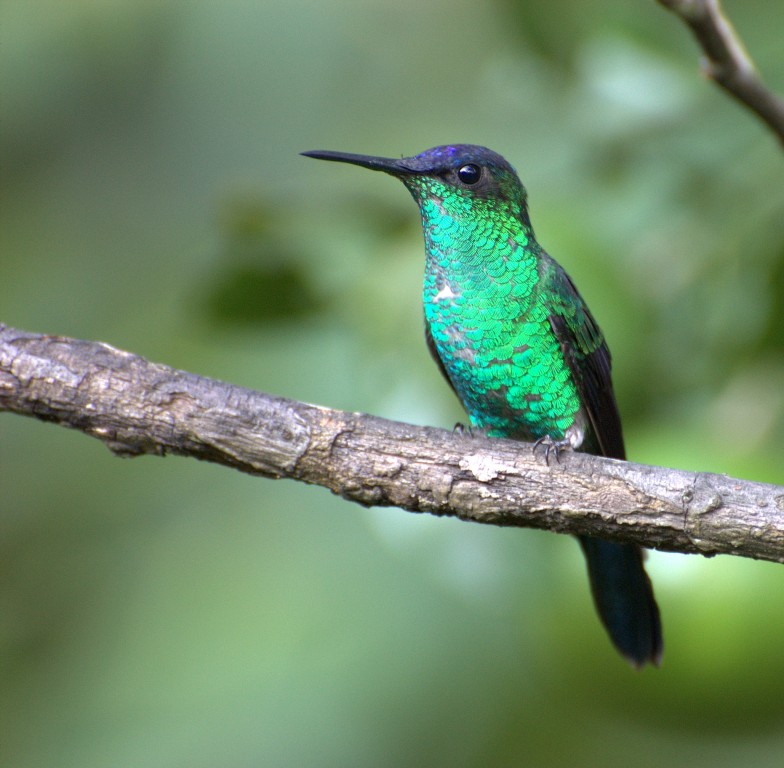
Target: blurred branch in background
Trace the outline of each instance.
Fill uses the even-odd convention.
[[[749,55],[730,22],[723,13],[718,0],[657,0],[660,4],[677,14],[689,27],[706,55],[702,66],[706,74],[734,97],[758,115],[784,144],[784,101],[764,86]]]
[[[366,506],[390,506],[503,526],[531,527],[631,541],[647,547],[687,553],[728,554],[784,562],[784,487],[733,479],[724,476],[644,466],[581,454],[565,454],[557,466],[549,466],[543,455],[512,441],[467,436],[394,422],[367,415],[333,410],[268,395],[159,365],[101,343],[28,333],[0,325],[0,409],[75,428],[95,437],[120,456],[179,454],[222,464],[256,475],[297,480],[325,487],[347,499]]]

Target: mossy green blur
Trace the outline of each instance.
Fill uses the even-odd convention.
[[[297,158],[300,150],[317,145],[397,156],[456,139],[491,146],[512,161],[526,183],[536,235],[576,281],[613,351],[613,378],[630,459],[781,484],[784,480],[784,199],[780,146],[751,115],[700,76],[697,46],[679,21],[654,2],[327,0],[197,0],[193,2],[8,0],[0,12],[0,319],[18,328],[103,341],[168,365],[311,403],[448,428],[465,417],[421,344],[422,233],[408,193],[392,179]],[[176,457],[121,460],[78,432],[7,414],[0,416],[0,628],[2,656],[0,763],[18,768],[207,768],[372,766],[382,768],[513,766],[628,768],[780,768],[784,745],[784,568],[732,556],[706,559],[653,551],[646,562],[665,615],[667,651],[662,668],[630,675],[596,623],[573,540],[540,532],[481,526],[386,508],[363,510],[319,488],[267,480]],[[782,93],[781,39],[784,3],[723,3],[767,84]]]

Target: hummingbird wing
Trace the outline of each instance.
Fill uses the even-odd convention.
[[[611,356],[601,331],[575,286],[564,270],[553,262],[554,267],[552,291],[555,298],[549,318],[550,325],[558,340],[578,391],[601,455],[621,459],[626,458],[621,423],[611,379]]]
[[[642,551],[639,546],[579,536],[586,559],[593,598],[601,620],[617,648],[635,667],[640,668],[648,661],[659,665],[663,649],[661,622],[651,583],[644,569]],[[594,445],[603,456],[625,459],[625,452],[620,419],[612,387],[610,353],[599,328],[568,275],[557,264],[552,275],[555,298],[549,320],[571,372],[592,428]]]

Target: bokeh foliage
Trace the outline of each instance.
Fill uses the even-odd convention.
[[[536,234],[574,277],[610,339],[630,456],[639,461],[784,483],[784,169],[780,147],[756,120],[698,75],[696,47],[684,27],[651,0],[521,2],[306,0],[155,2],[151,0],[5,0],[0,6],[0,320],[30,330],[100,339],[168,364],[294,398],[446,427],[462,415],[425,352],[420,326],[421,235],[413,202],[390,178],[298,158],[300,150],[326,148],[396,156],[454,140],[485,144],[509,157],[528,186]],[[593,615],[578,548],[567,538],[354,507],[317,489],[244,477],[227,470],[178,459],[119,461],[86,437],[6,414],[0,421],[0,522],[3,763],[12,766],[415,766],[426,765],[779,766],[784,748],[784,569],[773,564],[652,554],[650,564],[665,621],[665,666],[634,675],[614,654]],[[782,92],[781,7],[756,0],[727,6],[767,81]]]

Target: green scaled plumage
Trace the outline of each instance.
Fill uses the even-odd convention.
[[[539,247],[518,199],[497,196],[476,197],[431,177],[413,176],[403,179],[421,206],[426,248],[424,307],[428,337],[449,379],[468,412],[471,422],[491,435],[535,439],[547,436],[562,441],[570,427],[579,421],[580,399],[556,336],[549,324],[548,298],[541,289],[556,278],[559,268]],[[499,188],[515,179],[501,174]],[[599,336],[585,353],[592,352],[602,342]]]
[[[536,242],[527,211],[526,192],[513,168],[499,154],[475,145],[446,145],[400,160],[322,151],[303,153],[321,159],[347,162],[395,175],[406,185],[420,208],[426,248],[426,261],[423,298],[426,336],[433,357],[466,409],[472,425],[490,435],[545,442],[547,453],[567,447],[617,458],[625,458],[621,424],[612,388],[609,352],[597,324],[567,274]],[[662,644],[659,614],[638,547],[581,537],[595,602],[602,620],[616,646],[636,667],[661,661]]]

